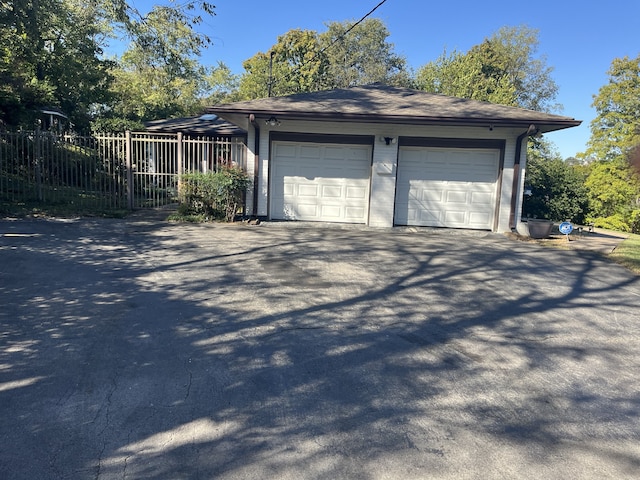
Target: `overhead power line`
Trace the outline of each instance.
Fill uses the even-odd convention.
[[[361,23],[388,0],[382,0],[381,2],[344,32],[333,41],[332,43],[320,50],[316,56],[322,53],[324,53],[327,49],[331,48],[334,44],[341,40],[352,30]],[[316,57],[313,58],[314,61]]]

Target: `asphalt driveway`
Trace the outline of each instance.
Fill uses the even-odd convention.
[[[640,279],[591,252],[552,249],[494,234],[426,230],[410,231],[275,224],[261,225],[169,225],[140,214],[128,219],[0,220],[0,478],[5,479],[454,479],[566,479],[639,478],[640,451]]]

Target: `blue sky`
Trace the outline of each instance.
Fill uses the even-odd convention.
[[[395,45],[395,52],[404,56],[412,68],[416,69],[441,55],[445,49],[465,52],[504,26],[526,25],[539,31],[539,54],[546,56],[547,65],[554,68],[552,75],[559,87],[558,101],[565,108],[559,113],[582,121],[582,126],[548,134],[547,138],[555,143],[564,158],[583,152],[590,135],[589,123],[596,115],[591,106],[593,96],[607,81],[607,72],[613,59],[628,56],[634,58],[640,53],[640,0],[596,1],[557,0],[517,1],[470,1],[388,0],[371,15],[384,21],[391,34],[387,40]],[[213,38],[213,45],[204,52],[202,63],[213,66],[222,60],[235,74],[243,73],[242,62],[260,51],[265,52],[276,42],[278,36],[294,28],[324,31],[326,22],[359,19],[377,5],[381,0],[213,0],[216,16],[207,20],[200,30]],[[140,8],[157,2],[146,0],[132,0]]]

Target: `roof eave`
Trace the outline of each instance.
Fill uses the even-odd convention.
[[[532,124],[536,125],[542,133],[568,128],[580,125],[582,121],[571,119],[555,119],[535,118],[513,119],[484,117],[480,118],[476,117],[457,118],[437,116],[402,116],[371,114],[354,114],[335,112],[296,112],[280,110],[252,110],[246,109],[209,107],[206,111],[214,113],[224,118],[224,114],[247,115],[253,114],[257,118],[268,118],[273,115],[281,120],[312,120],[346,122],[427,125],[483,126],[525,128]]]

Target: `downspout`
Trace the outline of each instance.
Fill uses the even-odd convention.
[[[524,138],[534,135],[540,130],[533,124],[531,124],[526,131],[517,137],[516,144],[514,164],[513,175],[513,181],[511,197],[511,204],[509,225],[512,230],[516,228],[516,212],[519,182],[520,168],[520,161],[522,149],[522,145]]]
[[[254,174],[253,197],[253,204],[252,209],[253,217],[258,217],[258,197],[259,175],[259,161],[260,139],[260,129],[256,121],[254,113],[249,115],[249,120],[251,124],[254,128],[255,135],[254,136]]]

